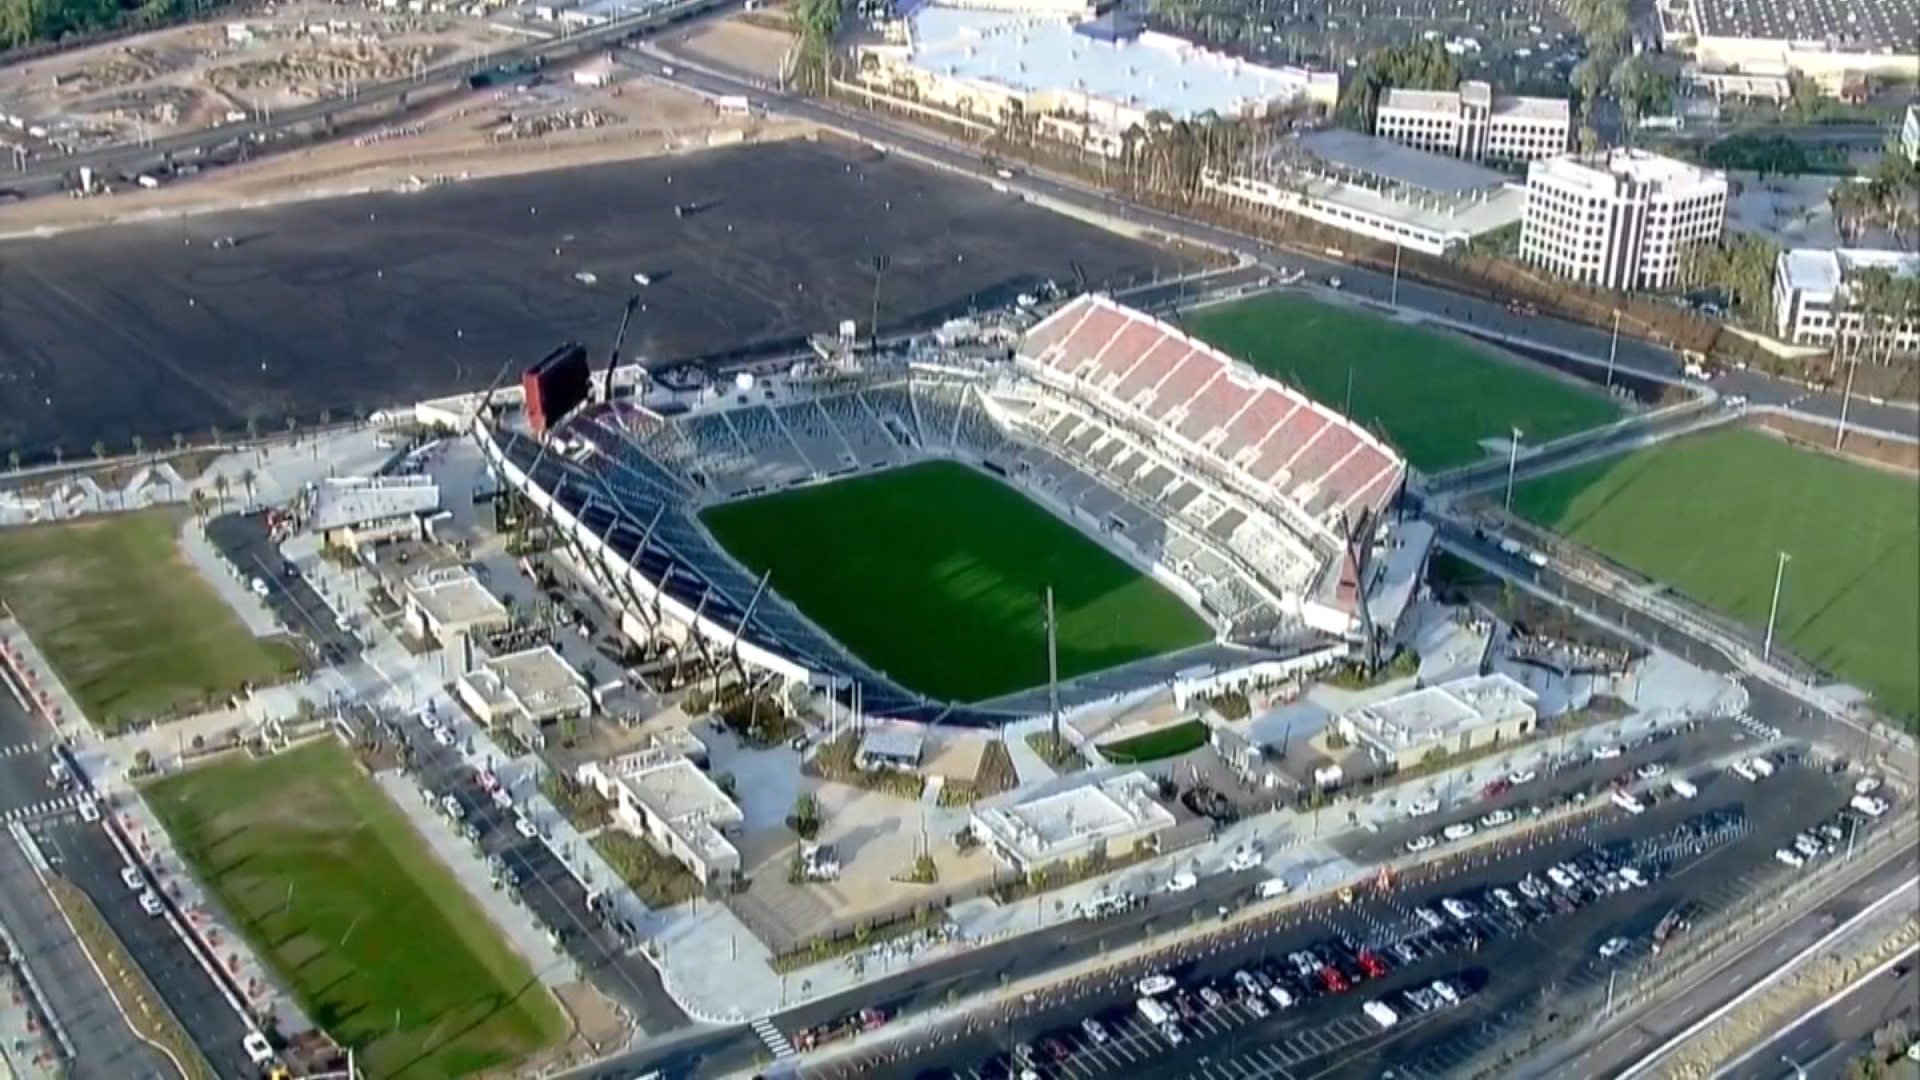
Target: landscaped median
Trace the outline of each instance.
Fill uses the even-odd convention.
[[[125,949],[84,892],[56,875],[44,878],[44,884],[102,978],[117,1005],[137,1035],[166,1054],[180,1069],[187,1080],[216,1080],[216,1073]]]
[[[1201,720],[1190,720],[1135,736],[1097,745],[1096,749],[1110,763],[1122,765],[1141,764],[1182,755],[1206,746],[1210,737],[1210,728]]]

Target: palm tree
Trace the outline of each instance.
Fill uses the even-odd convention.
[[[11,470],[16,473],[22,470],[22,455],[19,450],[15,449],[9,451],[8,458]]]
[[[197,521],[204,522],[207,508],[207,498],[203,489],[195,488],[189,490],[189,500],[190,509]]]
[[[174,450],[177,453],[181,452],[184,448],[186,441],[184,434],[176,431],[172,436],[171,439]]]
[[[96,440],[92,445],[92,449],[97,461],[103,461],[106,459],[106,444],[101,440]]]
[[[144,437],[136,433],[131,439],[131,443],[135,458],[144,455],[145,443]]]
[[[241,482],[247,492],[247,509],[251,511],[253,503],[257,473],[250,467],[242,470],[240,477]]]
[[[230,487],[230,479],[226,473],[222,472],[216,475],[214,484],[220,503],[224,505],[228,498]]]
[[[63,464],[64,460],[64,450],[60,445],[56,445],[51,449],[55,460],[56,466]]]
[[[259,418],[255,416],[251,416],[247,419],[245,427],[250,441],[257,441],[259,437],[260,425]]]

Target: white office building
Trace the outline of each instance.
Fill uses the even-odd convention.
[[[1386,90],[1378,100],[1374,134],[1417,149],[1473,161],[1521,163],[1564,154],[1572,147],[1573,123],[1569,101],[1561,99],[1496,95],[1487,81],[1464,81],[1456,91]]]
[[[1716,242],[1723,232],[1727,209],[1728,186],[1724,174],[1639,150],[1615,149],[1590,155],[1570,155],[1535,162],[1529,167],[1520,251],[1523,260],[1579,283],[1621,290],[1664,290],[1676,284],[1685,252],[1692,246]]]
[[[1832,346],[1839,340],[1862,345],[1867,315],[1850,307],[1848,282],[1862,270],[1881,269],[1897,276],[1920,276],[1920,252],[1849,249],[1797,249],[1781,253],[1777,261],[1774,288],[1775,329],[1779,337],[1797,344]],[[1875,353],[1887,349],[1896,354],[1920,352],[1920,312],[1909,312],[1890,327],[1881,327],[1881,337],[1870,346]]]

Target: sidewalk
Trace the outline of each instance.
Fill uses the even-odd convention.
[[[20,1080],[55,1080],[66,1075],[64,1056],[67,1052],[58,1036],[44,1026],[47,1013],[20,952],[9,933],[0,928],[0,948],[4,949],[6,962],[0,968],[0,1014],[0,1077],[11,1077]]]

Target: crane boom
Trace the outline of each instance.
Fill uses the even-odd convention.
[[[616,337],[611,350],[604,378],[603,399],[609,403],[614,399],[613,387],[614,371],[618,364],[624,342],[631,320],[641,298],[637,293],[630,296],[626,304]]]

